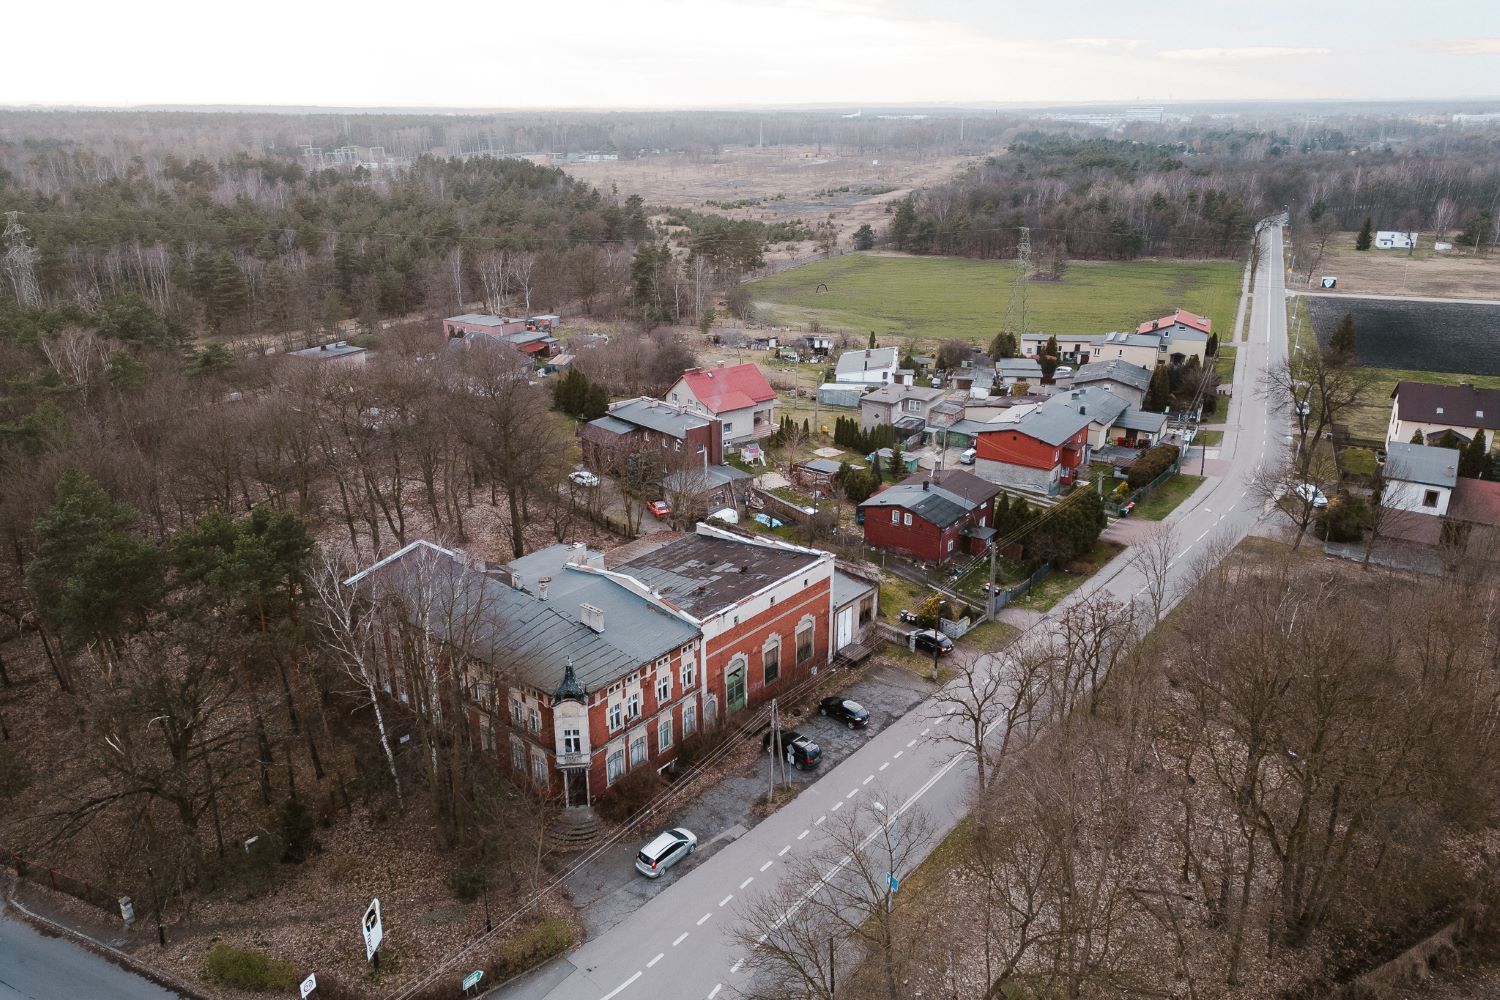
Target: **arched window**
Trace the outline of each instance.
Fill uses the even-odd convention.
[[[804,665],[812,659],[813,653],[815,628],[812,616],[805,616],[798,626],[796,633],[796,661],[799,666]]]
[[[773,636],[768,639],[763,647],[763,675],[764,683],[768,685],[774,682],[779,678],[780,670],[780,651],[781,643],[780,636]]]

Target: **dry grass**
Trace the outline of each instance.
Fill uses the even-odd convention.
[[[1422,237],[1428,249],[1419,249],[1410,257],[1406,251],[1390,250],[1355,251],[1355,233],[1335,233],[1331,238],[1311,283],[1307,282],[1305,257],[1316,251],[1298,246],[1297,273],[1288,279],[1289,288],[1316,287],[1321,275],[1337,276],[1337,292],[1465,298],[1500,298],[1500,267],[1494,257],[1477,255],[1462,246],[1439,254],[1431,250],[1431,233]]]

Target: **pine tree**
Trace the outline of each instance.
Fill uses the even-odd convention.
[[[878,450],[871,453],[871,472],[873,480],[878,484],[884,480],[884,474],[882,469],[880,456]]]
[[[1416,430],[1413,434],[1412,438],[1410,439],[1410,443],[1416,445],[1421,445],[1425,444],[1424,436],[1420,430]]]
[[[1009,531],[1011,512],[1009,494],[1002,492],[995,506],[993,521],[993,526],[999,535],[1003,537]]]
[[[580,416],[585,420],[593,420],[603,416],[608,412],[609,396],[606,388],[601,384],[588,384],[584,399],[580,407]]]
[[[1372,242],[1372,219],[1367,216],[1360,231],[1357,236],[1356,243],[1356,250],[1361,251],[1367,251],[1371,248]]]
[[[1483,430],[1476,430],[1475,436],[1464,448],[1460,456],[1458,471],[1459,476],[1469,478],[1482,478],[1487,470],[1488,460],[1488,451]]]
[[[875,332],[872,330],[869,335],[868,346],[871,349],[875,349],[877,345]]]
[[[1207,341],[1206,350],[1206,356],[1211,358],[1216,357],[1218,353],[1219,343],[1217,334],[1210,334]]]
[[[1329,347],[1335,354],[1346,357],[1351,357],[1355,353],[1356,339],[1355,323],[1351,313],[1346,313],[1339,322],[1329,340]]]
[[[1153,371],[1147,394],[1143,406],[1144,410],[1155,412],[1164,412],[1169,404],[1172,392],[1170,374],[1166,365],[1158,365]]]

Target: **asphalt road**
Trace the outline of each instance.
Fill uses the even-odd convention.
[[[0,1000],[76,1000],[80,998],[109,998],[113,1000],[174,1000],[178,995],[134,975],[62,938],[44,936],[16,917],[0,903]]]
[[[783,808],[659,892],[629,918],[539,974],[490,996],[515,1000],[711,1000],[745,985],[744,955],[732,936],[738,906],[777,886],[790,858],[819,846],[819,827],[837,812],[877,793],[899,812],[920,808],[937,834],[934,844],[964,816],[973,764],[952,744],[932,740],[946,723],[934,716],[928,702],[876,733]],[[1272,412],[1256,391],[1259,372],[1286,353],[1284,269],[1280,228],[1268,227],[1264,235],[1247,340],[1239,342],[1239,360],[1220,458],[1225,470],[1221,477],[1192,496],[1170,517],[1178,550],[1170,570],[1175,585],[1184,582],[1196,555],[1217,537],[1239,540],[1256,524],[1264,510],[1245,492],[1248,476],[1285,447],[1287,416]],[[1074,602],[1101,590],[1127,602],[1145,591],[1145,578],[1129,549],[1069,598]],[[1033,627],[1054,628],[1057,610]]]

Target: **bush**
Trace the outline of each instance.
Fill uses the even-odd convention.
[[[461,902],[470,903],[479,898],[486,889],[488,877],[486,872],[477,866],[465,865],[450,871],[445,878],[445,884],[452,895]]]
[[[219,943],[210,950],[207,961],[207,975],[212,981],[224,985],[256,992],[277,992],[290,993],[300,980],[296,968],[291,962],[273,958],[260,952]]]
[[[571,927],[562,919],[552,918],[538,923],[504,944],[492,967],[492,973],[497,981],[525,972],[568,950],[573,945],[573,933]]]
[[[1176,445],[1162,444],[1149,449],[1140,455],[1129,470],[1127,481],[1131,490],[1139,489],[1152,481],[1170,468],[1179,458],[1180,450]]]
[[[605,793],[598,801],[597,809],[602,818],[610,822],[621,823],[654,798],[664,789],[665,783],[655,769],[649,766],[640,766],[630,772]]]
[[[701,730],[682,739],[678,746],[678,752],[674,761],[680,768],[688,768],[697,764],[723,745],[728,740],[729,728],[721,726],[710,730]]]
[[[314,817],[299,801],[288,799],[282,806],[280,820],[281,841],[283,845],[282,862],[299,864],[307,860],[316,847],[314,832]]]
[[[1330,499],[1328,506],[1318,514],[1314,526],[1314,532],[1317,537],[1326,541],[1339,542],[1357,542],[1362,538],[1367,516],[1367,507],[1362,499],[1342,494]]]

